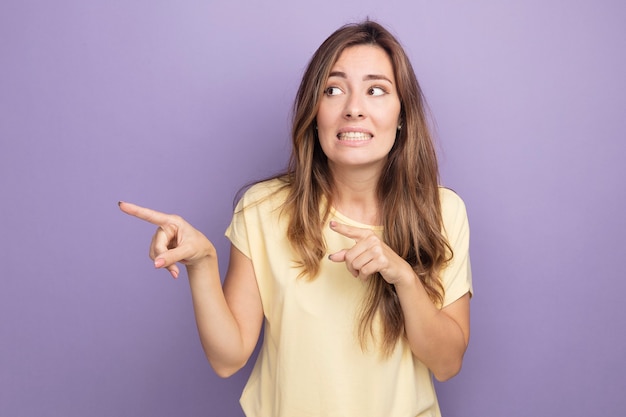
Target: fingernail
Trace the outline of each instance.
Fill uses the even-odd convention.
[[[161,258],[159,258],[155,260],[154,263],[155,268],[160,268],[164,266],[165,264],[165,260]]]
[[[337,223],[334,221],[330,221],[330,227],[333,228],[335,227]]]
[[[171,271],[170,271],[173,278],[176,279],[178,278],[178,272],[174,270],[173,270]]]
[[[121,206],[122,202],[123,201],[118,201],[118,206]]]

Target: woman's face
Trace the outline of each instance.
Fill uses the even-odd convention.
[[[316,119],[320,145],[328,159],[331,169],[360,168],[372,167],[380,172],[395,141],[400,115],[401,105],[397,91],[392,63],[387,54],[381,47],[373,45],[359,45],[344,49],[331,71],[319,107]]]

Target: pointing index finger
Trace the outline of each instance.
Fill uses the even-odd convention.
[[[369,231],[368,229],[363,229],[352,226],[338,222],[333,220],[330,224],[331,229],[340,234],[349,238],[353,239],[357,241],[364,238]]]
[[[120,201],[118,204],[122,212],[148,222],[157,226],[161,227],[171,223],[171,219],[169,215],[164,213],[130,203]]]

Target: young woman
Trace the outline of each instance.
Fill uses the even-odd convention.
[[[455,193],[439,186],[436,156],[427,125],[422,94],[408,58],[397,40],[381,25],[370,21],[340,28],[319,47],[306,70],[296,97],[292,135],[294,147],[287,172],[251,187],[240,200],[227,234],[232,243],[228,270],[222,287],[215,248],[208,239],[180,217],[121,202],[122,211],[159,226],[149,249],[156,268],[167,268],[174,277],[179,277],[178,261],[186,266],[200,338],[210,364],[220,376],[227,377],[243,367],[254,350],[263,324],[265,329],[262,348],[240,402],[247,416],[440,416],[431,376],[444,381],[459,372],[469,338],[469,301],[472,289],[469,256],[469,230],[464,204]]]

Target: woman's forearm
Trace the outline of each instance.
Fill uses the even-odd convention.
[[[189,280],[195,317],[200,339],[207,359],[217,374],[222,377],[228,377],[241,368],[246,362],[249,356],[245,351],[239,327],[226,301],[222,287],[219,272],[217,258],[213,255],[206,260],[193,266],[187,266]]]
[[[461,323],[465,321],[464,306],[459,304],[453,307],[452,315],[446,309],[442,310],[436,307],[430,299],[422,284],[416,276],[412,279],[408,279],[396,284],[396,291],[398,295],[404,316],[405,330],[409,345],[414,355],[424,363],[433,373],[436,378],[441,381],[449,379],[459,372],[462,364],[463,356],[466,350],[469,336],[469,327],[465,332]],[[467,299],[458,300],[461,304],[469,303]],[[469,315],[469,307],[466,314]]]

